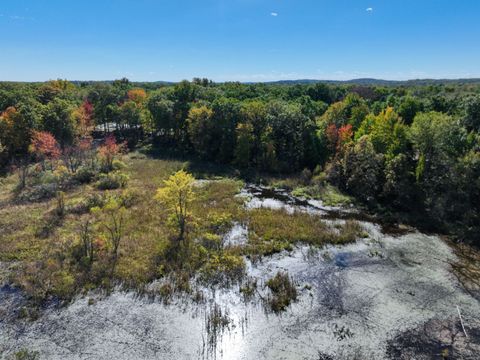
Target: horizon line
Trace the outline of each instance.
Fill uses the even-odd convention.
[[[119,78],[98,80],[90,79],[86,80],[78,79],[71,79],[59,77],[45,80],[0,80],[0,83],[43,83],[58,80],[66,80],[70,82],[113,82],[119,80],[126,79],[133,83],[168,83],[175,84],[183,81],[187,81],[191,82],[195,79],[206,79],[218,84],[226,83],[261,84],[284,82],[300,82],[304,81],[313,82],[337,82],[341,83],[344,82],[367,81],[392,82],[432,81],[480,81],[480,77],[441,77],[437,78],[433,77],[423,78],[412,78],[400,80],[398,79],[392,79],[369,77],[345,79],[324,79],[306,78],[284,79],[261,81],[250,81],[230,80],[216,81],[207,77],[195,76],[190,79],[174,80],[130,80],[127,75]]]

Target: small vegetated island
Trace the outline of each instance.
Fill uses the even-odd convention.
[[[480,353],[480,153],[480,82],[336,83],[217,84],[203,78],[174,84],[130,82],[123,79],[110,82],[73,82],[58,80],[45,83],[0,83],[0,353],[3,359],[125,358],[332,359],[476,359]]]

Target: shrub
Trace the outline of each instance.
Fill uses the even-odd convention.
[[[12,359],[19,360],[35,360],[39,359],[39,353],[36,351],[32,351],[25,349],[21,349],[14,354],[14,358]]]
[[[114,136],[112,135],[108,135],[105,140],[103,145],[98,148],[98,152],[104,171],[108,172],[113,169],[113,163],[116,157],[124,150],[125,144],[118,144]]]
[[[233,255],[222,254],[218,255],[212,255],[208,262],[202,269],[202,276],[203,280],[213,283],[224,284],[228,284],[241,279],[245,273],[245,263],[242,257]]]
[[[53,213],[49,214],[45,217],[45,221],[43,225],[36,230],[35,235],[40,238],[44,239],[50,236],[62,223],[62,219],[63,217],[58,215],[57,210],[56,212],[57,208]]]
[[[119,198],[119,201],[123,207],[128,208],[132,207],[134,205],[138,202],[140,198],[140,194],[138,192],[131,189],[126,189],[124,190],[123,190]]]
[[[93,208],[98,207],[100,208],[104,206],[107,200],[106,197],[101,194],[96,193],[92,193],[94,194],[89,195],[83,200],[73,208],[72,207],[71,212],[78,214],[83,214],[87,213]]]
[[[126,169],[127,167],[127,166],[123,161],[116,159],[112,161],[112,169],[117,171]]]
[[[357,238],[361,237],[365,237],[365,232],[362,227],[357,221],[351,220],[347,220],[343,226],[339,229],[340,232],[338,237],[337,240],[338,243],[348,243],[356,241]]]
[[[54,175],[53,171],[47,170],[45,171],[43,171],[37,174],[36,179],[38,184],[51,184],[56,183],[57,180],[55,174]]]
[[[313,175],[311,171],[307,168],[306,168],[301,172],[300,177],[301,180],[304,185],[308,185],[309,184],[311,180]]]
[[[224,232],[230,229],[232,225],[232,215],[227,213],[222,212],[220,213],[214,212],[207,214],[207,219],[209,226],[210,230],[214,232]]]
[[[294,283],[291,279],[287,273],[278,272],[275,276],[267,281],[266,285],[271,290],[271,296],[267,297],[267,302],[272,311],[277,312],[283,311],[290,305],[292,301],[296,301],[298,295],[297,290]]]
[[[105,197],[100,194],[96,193],[89,195],[85,200],[85,204],[87,205],[88,209],[89,210],[95,207],[103,207],[105,204],[107,200]]]
[[[114,173],[101,174],[99,179],[96,184],[96,187],[101,190],[112,190],[125,187],[129,179],[128,175],[120,172],[112,172]]]
[[[61,191],[58,191],[56,195],[56,201],[57,205],[55,211],[57,216],[61,218],[65,216],[66,211],[65,206],[65,193]]]
[[[80,167],[77,171],[73,176],[73,180],[81,184],[85,184],[89,183],[95,178],[96,174],[95,170],[93,168],[89,167]]]
[[[65,186],[68,182],[70,179],[70,174],[68,170],[65,166],[61,165],[60,164],[53,172],[54,178],[57,183],[61,186]]]
[[[159,295],[165,304],[167,304],[173,296],[174,290],[174,288],[170,282],[165,282],[167,283],[162,284],[159,289],[158,292]]]
[[[53,284],[52,294],[62,299],[70,299],[73,295],[75,288],[75,278],[71,274],[64,270],[61,270],[54,273],[52,278]]]
[[[18,201],[23,202],[33,202],[40,201],[53,198],[56,195],[58,188],[57,184],[53,183],[49,183],[47,184],[43,184],[34,186],[28,190],[20,194],[17,198]]]
[[[321,174],[323,170],[321,165],[317,165],[314,170],[313,173],[314,176],[317,176]]]
[[[257,290],[257,279],[249,277],[241,287],[240,285],[240,293],[244,296],[244,300],[248,300],[252,298]]]
[[[222,239],[219,235],[211,233],[205,233],[202,238],[201,241],[202,246],[207,249],[212,250],[220,250],[222,247]]]

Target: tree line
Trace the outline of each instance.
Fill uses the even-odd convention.
[[[5,173],[13,165],[42,157],[63,156],[75,168],[75,154],[80,154],[93,136],[111,133],[132,147],[139,142],[151,142],[158,147],[196,156],[206,160],[266,173],[296,173],[302,171],[319,174],[325,179],[369,206],[385,214],[408,216],[431,227],[477,243],[480,224],[480,85],[473,83],[439,83],[417,86],[373,86],[322,84],[268,84],[214,83],[206,79],[196,79],[175,84],[139,84],[123,79],[108,83],[73,83],[62,79],[43,83],[0,83],[0,167]]]

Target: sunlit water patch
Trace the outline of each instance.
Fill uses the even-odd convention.
[[[236,222],[228,232],[224,235],[223,240],[223,246],[241,246],[246,244],[248,240],[248,227],[244,224],[238,223]]]

